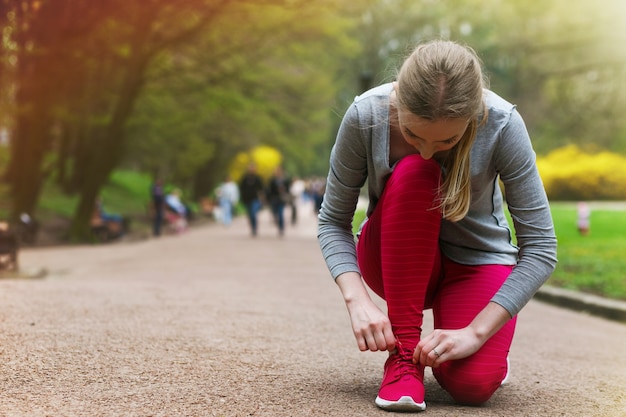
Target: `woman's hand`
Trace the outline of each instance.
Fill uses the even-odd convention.
[[[420,363],[425,366],[430,366],[435,369],[444,362],[450,360],[461,359],[469,356],[479,350],[483,343],[474,331],[469,327],[457,330],[445,330],[437,329],[422,339],[415,348],[413,359],[415,363]]]
[[[391,324],[387,316],[368,297],[368,299],[352,300],[346,303],[351,321],[353,330],[358,346],[361,351],[378,351],[393,350],[395,346],[395,337],[392,331]]]
[[[350,318],[354,335],[358,346],[361,351],[378,351],[393,350],[395,347],[395,337],[392,331],[391,324],[386,314],[373,302],[366,289],[359,275],[355,273],[346,273],[339,276],[336,281],[342,292]]]
[[[465,358],[477,352],[491,336],[497,332],[511,317],[507,310],[496,303],[490,302],[474,319],[467,327],[456,330],[449,330],[437,329],[422,339],[415,348],[413,359],[414,363],[420,363],[425,366],[437,368],[445,361]]]

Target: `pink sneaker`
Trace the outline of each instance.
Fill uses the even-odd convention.
[[[380,408],[389,411],[423,411],[426,407],[424,400],[425,392],[423,383],[424,367],[413,364],[412,359],[412,352],[403,348],[398,341],[395,352],[391,352],[384,366],[384,374],[379,393],[375,401],[376,405]]]

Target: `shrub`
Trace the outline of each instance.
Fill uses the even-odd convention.
[[[626,158],[620,155],[608,152],[601,152],[593,154],[583,153],[575,144],[554,150],[546,156],[537,159],[537,163],[548,197],[552,200],[626,200]]]

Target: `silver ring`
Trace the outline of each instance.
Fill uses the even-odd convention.
[[[439,357],[442,355],[435,349],[437,348],[433,348],[432,351],[437,357]]]

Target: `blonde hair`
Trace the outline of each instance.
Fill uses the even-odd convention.
[[[486,110],[483,99],[483,89],[486,85],[479,58],[471,48],[451,41],[437,40],[418,45],[403,63],[397,77],[398,87],[396,92],[399,106],[417,116],[433,121],[461,118],[469,120],[468,127],[460,140],[448,153],[442,164],[443,181],[440,187],[441,200],[440,205],[444,218],[453,221],[461,220],[469,211],[471,192],[470,152],[479,124],[487,118]]]

